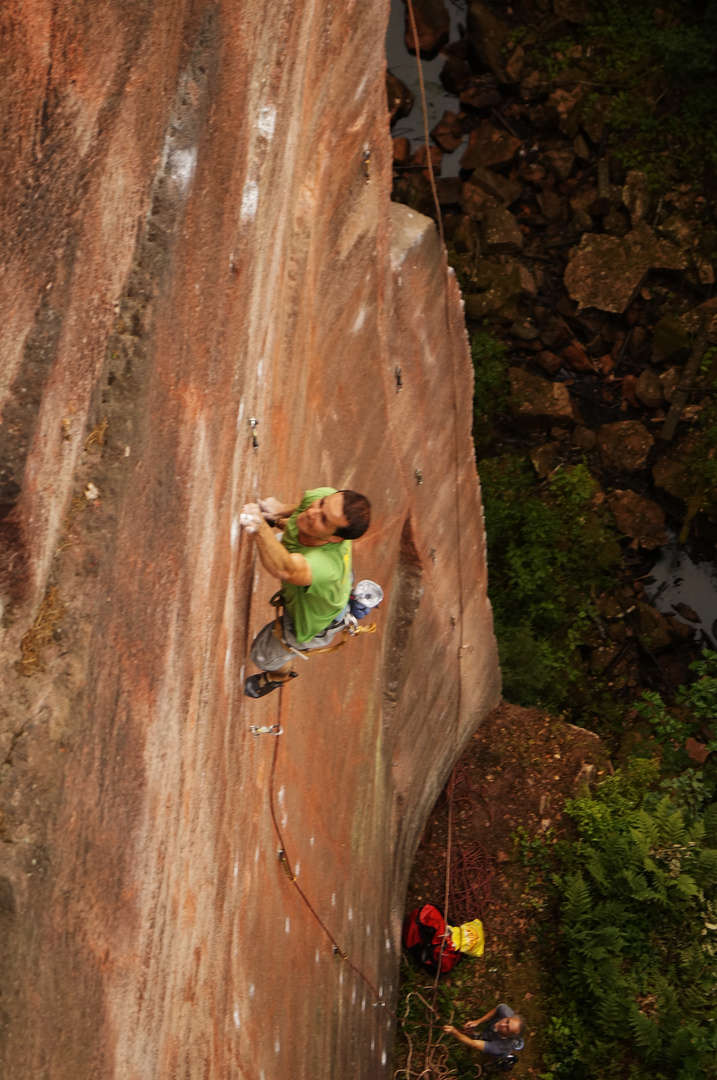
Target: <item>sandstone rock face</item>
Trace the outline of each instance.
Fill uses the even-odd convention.
[[[349,957],[391,1005],[395,999],[405,881],[423,822],[459,751],[499,693],[499,675],[487,598],[483,524],[471,440],[471,367],[455,278],[444,279],[433,223],[389,202],[391,155],[383,60],[385,5],[258,3],[109,3],[21,4],[12,0],[5,42],[21,76],[0,82],[3,113],[0,404],[3,416],[2,629],[0,920],[2,963],[2,1063],[12,1080],[150,1080],[179,1077],[321,1080],[388,1076],[393,1030],[371,987],[339,960],[279,862],[269,797],[298,883]],[[374,527],[353,552],[357,576],[375,578],[387,590],[376,633],[307,663],[289,690],[252,703],[241,694],[249,641],[271,613],[266,601],[274,588],[237,525],[246,498],[272,493],[289,500],[316,483],[358,487],[374,501]],[[251,736],[250,726],[277,724],[284,734]]]

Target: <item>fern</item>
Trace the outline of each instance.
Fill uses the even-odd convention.
[[[656,1057],[659,1052],[660,1046],[659,1030],[655,1023],[633,1006],[630,1012],[629,1021],[635,1042],[641,1051],[643,1056],[648,1062]]]
[[[717,848],[717,803],[712,803],[705,811],[702,819],[705,833],[705,839],[710,848]]]
[[[591,912],[592,900],[590,892],[581,874],[577,873],[567,880],[563,913],[564,918],[567,923],[576,923]]]

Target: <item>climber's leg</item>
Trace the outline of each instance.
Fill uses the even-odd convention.
[[[250,657],[254,664],[262,670],[262,674],[250,676],[245,682],[245,695],[252,697],[263,696],[297,675],[293,670],[293,655],[275,635],[275,622],[271,621],[263,628],[253,641],[250,653]]]
[[[249,677],[245,680],[244,689],[245,695],[254,698],[260,698],[280,687],[287,681],[296,677],[298,673],[291,671],[284,673],[279,673],[262,672]]]

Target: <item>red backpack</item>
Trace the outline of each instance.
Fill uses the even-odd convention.
[[[429,903],[410,912],[404,921],[402,936],[404,948],[429,975],[435,976],[444,936],[447,928],[445,920],[439,908]],[[441,974],[447,974],[458,962],[462,956],[455,948],[449,935],[445,941],[441,963]]]

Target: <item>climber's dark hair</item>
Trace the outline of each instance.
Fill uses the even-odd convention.
[[[355,491],[347,489],[340,489],[344,497],[343,504],[343,516],[348,520],[348,526],[337,529],[334,535],[347,540],[357,539],[363,535],[369,527],[371,515],[371,504],[365,496]]]

